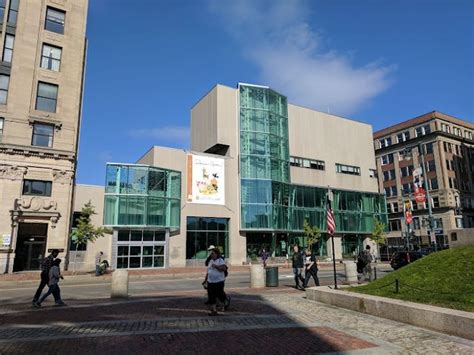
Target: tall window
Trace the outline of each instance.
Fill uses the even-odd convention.
[[[0,23],[3,23],[4,15],[5,14],[6,0],[0,0]]]
[[[424,136],[422,135],[429,134],[431,131],[430,126],[428,125],[424,125],[426,126],[422,126],[415,128],[416,137]]]
[[[5,104],[7,103],[8,89],[9,85],[9,81],[10,77],[8,75],[0,74],[0,104]]]
[[[431,142],[426,144],[425,145],[425,154],[433,154],[433,143]]]
[[[387,137],[383,138],[379,140],[380,148],[383,148],[391,145],[392,143],[391,137]]]
[[[16,25],[17,21],[19,5],[19,0],[11,0],[10,2],[10,6],[8,16],[8,21],[7,21],[9,25]]]
[[[50,196],[51,196],[52,185],[51,181],[29,180],[24,180],[23,185],[23,190],[22,194],[25,195]]]
[[[12,59],[14,42],[15,37],[13,35],[7,34],[6,34],[5,38],[3,54],[2,60],[7,63],[11,63]]]
[[[60,68],[60,65],[62,50],[60,47],[53,46],[48,44],[43,44],[41,63],[41,68],[50,70],[58,72]]]
[[[382,165],[385,165],[393,163],[394,159],[393,161],[393,154],[386,154],[388,155],[384,155],[381,157],[381,161]]]
[[[38,87],[36,103],[36,109],[38,110],[50,112],[56,112],[57,99],[58,89],[57,85],[42,82],[38,82]]]
[[[51,7],[48,7],[47,9],[45,25],[45,29],[49,31],[54,32],[61,34],[64,34],[65,20],[65,12]]]
[[[432,190],[434,190],[438,189],[438,182],[436,178],[432,178],[434,179],[430,179],[430,185]]]
[[[52,147],[53,142],[54,130],[54,126],[52,125],[35,123],[33,127],[33,131],[32,144],[33,146]]]
[[[3,130],[4,122],[4,118],[0,118],[0,143],[2,142]]]
[[[405,131],[405,132],[400,133],[397,135],[397,139],[398,143],[404,142],[410,139],[410,136],[409,131]]]

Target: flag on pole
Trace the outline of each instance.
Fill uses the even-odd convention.
[[[334,215],[329,199],[327,201],[327,230],[328,234],[333,235],[334,235],[336,225],[335,224]]]

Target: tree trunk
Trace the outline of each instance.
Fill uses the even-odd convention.
[[[76,263],[77,255],[78,247],[79,243],[76,242],[76,246],[74,258],[74,264],[73,273],[75,276],[76,272]]]

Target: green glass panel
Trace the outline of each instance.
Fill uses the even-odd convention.
[[[148,185],[148,192],[150,196],[162,197],[166,197],[167,181],[167,175],[165,170],[151,168],[149,172]]]

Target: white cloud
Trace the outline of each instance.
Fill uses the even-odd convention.
[[[188,145],[190,136],[190,132],[189,127],[185,126],[164,126],[159,128],[139,129],[135,129],[130,131],[130,135],[134,138],[149,138],[158,140],[162,141],[173,142],[177,145],[183,144]]]
[[[329,111],[343,115],[352,114],[389,87],[392,81],[390,75],[395,69],[394,65],[387,66],[374,62],[358,68],[351,62],[349,52],[345,55],[335,51],[323,48],[323,37],[309,25],[310,10],[307,2],[303,0],[237,0],[231,1],[210,0],[210,10],[217,15],[229,33],[241,44],[244,55],[257,65],[260,70],[260,84],[268,85],[287,96],[291,102],[324,111]]]

